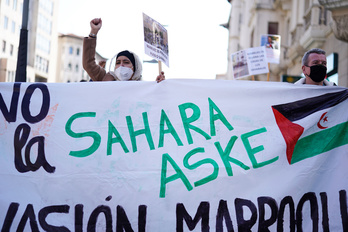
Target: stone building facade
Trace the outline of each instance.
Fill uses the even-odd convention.
[[[261,35],[270,34],[281,35],[280,64],[270,64],[270,73],[254,76],[255,80],[266,81],[282,81],[285,76],[291,76],[298,77],[302,74],[301,64],[301,60],[304,53],[308,50],[314,48],[320,48],[326,51],[329,63],[335,64],[331,73],[332,75],[336,69],[338,74],[330,76],[330,80],[334,81],[340,86],[348,87],[348,26],[348,0],[228,0],[231,5],[230,17],[228,23],[224,25],[229,31],[228,62],[227,72],[225,76],[219,76],[220,79],[233,79],[233,74],[231,58],[232,53],[252,47],[259,47]],[[251,76],[244,79],[251,79]]]
[[[54,82],[61,83],[75,82],[86,81],[91,80],[87,73],[83,68],[82,61],[83,41],[83,37],[72,34],[60,34],[58,37],[58,46],[57,67],[57,71],[56,75],[57,79]],[[100,61],[107,61],[107,58],[102,57],[97,51],[95,57],[97,64]]]

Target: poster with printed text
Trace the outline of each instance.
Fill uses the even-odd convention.
[[[267,73],[269,72],[268,64],[266,54],[265,48],[263,47],[253,47],[255,48],[251,48],[244,50],[242,50],[232,54],[231,56],[234,79],[238,79],[249,76]]]

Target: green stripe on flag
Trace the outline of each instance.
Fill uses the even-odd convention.
[[[305,137],[301,139],[296,143],[295,147],[291,161],[291,165],[307,158],[313,157],[320,154],[331,150],[337,147],[342,146],[348,144],[348,122],[344,122],[333,127],[310,135]]]

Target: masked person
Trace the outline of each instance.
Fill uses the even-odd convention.
[[[332,86],[336,85],[336,84],[325,79],[327,74],[327,67],[326,52],[321,49],[315,48],[310,50],[305,53],[302,59],[302,69],[303,73],[305,76],[305,78],[302,78],[298,81],[294,83],[296,84],[306,84],[317,85]]]
[[[89,75],[93,81],[137,81],[141,80],[142,70],[142,65],[140,60],[138,56],[134,53],[128,50],[122,51],[115,55],[111,60],[108,72],[103,68],[96,64],[95,58],[97,33],[98,33],[102,26],[102,21],[100,18],[96,18],[90,21],[91,32],[88,37],[85,37],[83,41],[83,67]],[[157,83],[165,79],[164,74],[165,73],[161,73],[156,79]],[[115,65],[114,69],[111,68],[114,63]]]

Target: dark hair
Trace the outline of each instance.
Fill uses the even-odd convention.
[[[134,55],[127,50],[125,50],[120,52],[117,54],[116,61],[118,57],[121,56],[125,56],[130,60],[133,65],[134,69],[134,73],[136,69],[135,62],[135,60]]]
[[[302,65],[307,65],[308,63],[308,58],[310,54],[314,53],[318,54],[322,54],[324,55],[327,53],[323,50],[318,48],[314,48],[310,50],[305,53],[302,59]]]

